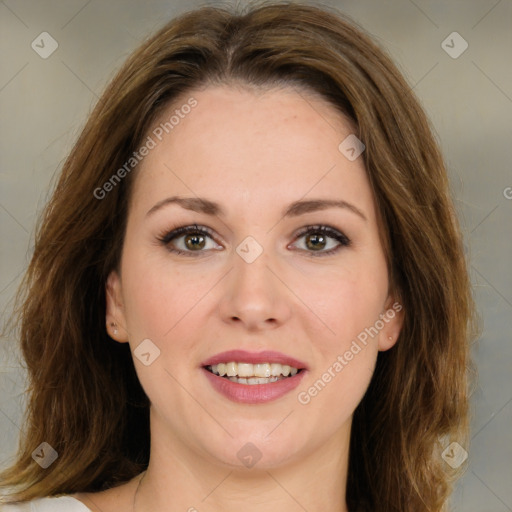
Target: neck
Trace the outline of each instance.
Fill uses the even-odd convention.
[[[267,507],[284,512],[302,510],[322,510],[326,512],[347,512],[345,497],[348,462],[348,449],[350,433],[350,423],[330,438],[328,443],[295,456],[287,462],[279,461],[274,464],[257,464],[250,468],[230,465],[223,465],[207,454],[200,453],[198,447],[190,447],[168,434],[164,434],[162,426],[151,422],[151,450],[149,466],[139,482],[134,502],[134,512],[184,512],[214,512],[220,510],[227,512],[255,512]]]

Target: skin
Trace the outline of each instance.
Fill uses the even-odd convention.
[[[351,419],[371,380],[378,352],[393,347],[404,320],[400,312],[305,406],[296,397],[315,383],[350,346],[353,340],[392,306],[386,261],[380,238],[376,207],[361,157],[349,162],[337,147],[354,130],[350,123],[328,103],[312,94],[291,88],[256,90],[225,85],[208,87],[187,95],[162,114],[165,120],[192,95],[199,103],[144,159],[135,180],[119,274],[112,272],[107,283],[107,326],[115,321],[119,332],[108,331],[120,343],[128,342],[132,351],[147,337],[160,349],[160,356],[148,367],[134,357],[138,377],[151,402],[151,459],[137,494],[136,511],[222,511],[301,510],[347,511],[345,497]],[[202,361],[220,352],[238,348],[255,352],[266,349],[280,351],[307,363],[309,370],[299,387],[277,400],[262,404],[235,404],[215,391],[199,369]],[[215,234],[190,256],[173,254],[157,238],[174,227],[191,225],[208,226]],[[74,495],[94,511],[131,510],[139,476],[112,490]],[[155,203],[173,195],[208,198],[225,208],[225,216],[211,216],[170,204],[146,216]],[[308,225],[328,225],[344,233],[352,243],[327,256],[314,255],[338,246],[340,242],[328,237],[318,250],[307,245],[308,235],[297,237],[298,230]],[[343,200],[360,209],[366,220],[347,208],[330,208],[283,219],[282,210],[292,202],[312,198]],[[263,247],[263,253],[249,265],[235,249],[249,235]],[[250,470],[237,457],[238,450],[250,441],[263,456]],[[183,234],[174,240],[174,246],[187,251]]]

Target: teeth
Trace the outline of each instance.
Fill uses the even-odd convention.
[[[236,376],[237,374],[237,364],[234,362],[229,362],[231,363],[226,363],[225,368],[226,366],[226,375],[229,376]],[[214,364],[212,367],[212,372],[216,373],[213,368],[216,366]]]
[[[236,383],[249,385],[260,384],[267,384],[286,378],[282,376],[278,377],[276,376],[272,376],[268,378],[263,378],[253,377],[249,378],[237,377],[226,377],[231,381]]]
[[[274,363],[272,364],[271,365],[271,375],[273,376],[277,376],[281,375],[282,366],[280,364],[276,364]]]
[[[256,364],[252,365],[254,373],[255,376],[267,378],[271,376],[271,365],[267,363],[262,363],[264,364]]]
[[[283,365],[276,363],[264,363],[254,364],[238,362],[228,362],[210,366],[212,373],[221,376],[225,376],[234,382],[245,381],[242,383],[256,384],[260,383],[275,382],[280,377],[294,376],[298,372],[297,368],[287,365]]]
[[[254,373],[254,365],[252,364],[238,363],[238,372],[237,372],[239,377],[250,377],[257,374]]]

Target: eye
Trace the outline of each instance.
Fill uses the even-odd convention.
[[[179,227],[163,233],[158,237],[159,242],[166,247],[169,251],[179,255],[192,256],[196,256],[209,250],[217,250],[221,248],[218,244],[213,247],[207,247],[208,241],[214,241],[213,232],[207,227],[195,225]],[[343,247],[349,246],[351,242],[346,235],[336,229],[329,226],[321,225],[305,226],[296,235],[296,239],[304,238],[305,249],[300,249],[310,254],[308,256],[326,256],[334,253],[338,251]],[[331,241],[335,240],[339,243],[329,246],[329,238]],[[328,250],[324,250],[327,246]]]
[[[202,249],[215,249],[219,247],[207,247],[208,240],[213,241],[212,233],[210,229],[203,226],[193,225],[176,228],[159,236],[158,239],[162,244],[166,246],[169,251],[177,254],[189,256],[196,256],[192,253],[199,253],[206,251]]]
[[[317,225],[313,226],[307,226],[304,228],[297,234],[297,238],[304,238],[305,246],[305,251],[310,252],[310,256],[323,256],[330,255],[337,252],[343,247],[350,246],[351,242],[349,238],[341,232],[329,226],[321,225]],[[339,243],[332,245],[326,250],[322,250],[329,246],[328,239],[335,240]]]

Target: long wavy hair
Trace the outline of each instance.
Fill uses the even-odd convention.
[[[146,469],[149,459],[149,402],[137,378],[128,344],[114,343],[105,330],[105,282],[110,271],[119,267],[131,190],[136,168],[111,189],[104,200],[96,192],[138,150],[154,121],[170,103],[187,93],[212,84],[240,84],[252,87],[288,86],[306,89],[321,96],[353,122],[366,149],[362,155],[383,227],[390,281],[405,310],[404,326],[395,347],[379,354],[376,369],[368,389],[353,415],[346,500],[350,510],[378,512],[438,512],[443,508],[458,472],[442,459],[443,438],[468,447],[468,401],[471,365],[469,349],[474,323],[474,307],[460,229],[451,198],[445,166],[431,126],[414,93],[388,55],[354,21],[330,8],[289,2],[257,4],[244,11],[210,7],[199,8],[171,20],[129,57],[98,102],[64,165],[54,192],[37,226],[33,256],[16,296],[16,306],[8,325],[15,325],[29,380],[24,426],[14,463],[0,474],[4,502],[23,502],[37,497],[103,490],[123,483]],[[30,455],[44,441],[59,453],[56,462],[43,470]]]

